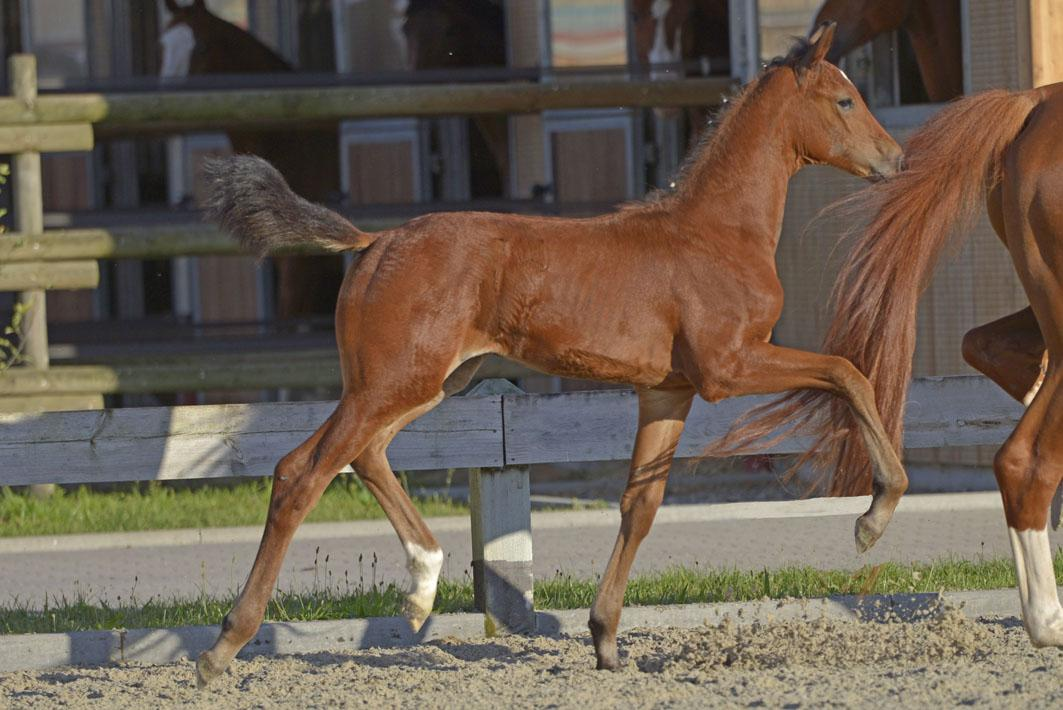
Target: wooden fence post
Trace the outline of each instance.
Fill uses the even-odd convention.
[[[43,190],[40,153],[35,150],[14,154],[13,176],[17,232],[26,235],[37,235],[43,233]],[[23,319],[24,356],[29,367],[42,370],[49,367],[46,291],[41,288],[19,292],[18,301],[28,309]],[[28,108],[33,106],[37,99],[37,71],[36,56],[29,54],[16,54],[9,58],[8,73],[13,96]],[[31,494],[39,499],[54,494],[54,484],[36,484],[29,487]]]
[[[528,633],[537,630],[533,599],[532,551],[529,468],[525,466],[504,466],[496,469],[484,468],[470,470],[470,500],[475,604],[485,615],[485,631],[490,637],[501,627],[511,632]],[[522,393],[520,389],[505,379],[490,379],[479,382],[467,396]]]
[[[40,153],[35,150],[15,154],[13,167],[17,232],[26,235],[40,235],[43,231],[43,206],[41,164]],[[24,353],[30,367],[44,370],[49,366],[46,298],[44,289],[33,289],[20,292],[19,301],[29,307],[23,321],[25,343]],[[37,68],[35,55],[17,54],[10,57],[8,69],[13,96],[29,109],[37,102]]]

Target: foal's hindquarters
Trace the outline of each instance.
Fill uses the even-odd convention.
[[[477,266],[471,262],[458,263],[453,254],[433,253],[447,246],[444,238],[420,239],[409,233],[400,241],[382,237],[350,268],[342,286],[337,306],[336,327],[344,389],[334,412],[313,435],[276,465],[265,531],[249,577],[222,625],[222,632],[213,647],[199,656],[197,677],[201,686],[225,670],[237,652],[253,637],[261,623],[288,545],[295,531],[339,471],[349,462],[376,498],[404,546],[411,583],[403,611],[416,632],[431,612],[443,559],[440,547],[391,469],[385,453],[390,442],[402,428],[468,382],[486,346],[470,316],[482,281],[475,278],[452,278],[457,268],[467,277]],[[418,251],[419,259],[408,259],[410,249]]]

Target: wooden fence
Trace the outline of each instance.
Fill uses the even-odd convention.
[[[672,82],[591,79],[447,85],[373,86],[165,91],[134,93],[37,95],[36,61],[32,55],[15,55],[8,60],[13,95],[0,99],[0,153],[15,153],[13,169],[17,223],[15,232],[0,237],[0,291],[18,291],[29,308],[25,330],[28,367],[0,374],[0,411],[25,411],[102,406],[102,394],[234,389],[223,359],[189,356],[160,379],[164,364],[148,362],[117,367],[73,366],[49,371],[45,289],[94,289],[100,281],[96,259],[156,258],[237,253],[235,244],[215,229],[201,225],[135,228],[43,231],[40,154],[44,152],[91,150],[95,138],[240,127],[303,126],[363,118],[541,112],[547,109],[710,105],[733,86],[730,79],[715,77]],[[315,377],[294,375],[281,364],[263,364],[240,375],[240,388],[307,387],[331,386],[338,381],[334,369],[311,368]],[[359,227],[370,231],[395,225],[395,220],[359,220]],[[495,376],[512,376],[526,371],[494,362]],[[159,382],[162,389],[151,389],[150,382]]]
[[[531,614],[532,562],[528,465],[542,463],[628,460],[637,425],[637,402],[633,392],[611,390],[551,395],[525,395],[506,381],[486,380],[465,396],[450,398],[400,432],[387,452],[395,470],[470,469],[474,577],[481,606],[496,622],[513,629],[528,629],[535,616]],[[313,432],[334,409],[331,402],[140,408],[36,414],[0,414],[0,485],[202,479],[238,476],[270,476],[276,462]],[[1001,444],[1022,414],[1022,407],[984,377],[965,376],[919,379],[912,386],[906,421],[906,446],[911,449]],[[696,457],[743,412],[766,398],[755,396],[711,404],[696,400],[676,455]],[[802,451],[807,442],[791,438],[768,450],[783,455]]]

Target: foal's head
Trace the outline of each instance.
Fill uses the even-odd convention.
[[[172,18],[160,37],[161,60],[160,77],[177,78],[200,74],[233,74],[288,71],[292,68],[284,60],[251,34],[211,13],[203,0],[195,0],[190,4],[181,5],[175,0],[164,0]]]
[[[802,43],[785,58],[776,61],[764,78],[770,81],[783,81],[796,94],[797,104],[791,114],[794,140],[800,162],[807,164],[828,164],[861,177],[880,178],[892,175],[899,169],[903,156],[902,149],[875,119],[855,87],[842,71],[825,59],[833,42],[835,23],[824,23],[814,30],[807,43]]]

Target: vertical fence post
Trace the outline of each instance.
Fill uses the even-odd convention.
[[[15,155],[13,168],[16,217],[16,230],[23,235],[40,235],[43,231],[43,206],[41,164],[40,152],[30,151]],[[22,324],[25,340],[24,353],[29,365],[34,368],[46,369],[49,365],[45,290],[36,289],[19,293],[19,301],[29,307]],[[35,55],[17,54],[9,58],[8,71],[13,96],[28,107],[32,107],[37,99],[37,68]]]
[[[40,235],[43,231],[43,190],[40,152],[28,151],[14,155],[13,169],[16,218],[16,230],[23,235]],[[30,367],[43,370],[49,368],[46,291],[41,288],[18,293],[19,302],[28,309],[23,318],[24,355]],[[36,56],[29,54],[16,54],[9,57],[8,72],[12,95],[29,109],[36,103],[38,93]],[[44,498],[54,494],[54,484],[36,484],[30,486],[30,492],[35,497]]]
[[[518,634],[536,631],[536,620],[533,601],[532,547],[530,505],[530,480],[528,466],[504,466],[497,469],[482,468],[470,470],[470,501],[475,604],[485,615],[485,631],[492,636],[499,627]],[[506,380],[492,379],[482,381],[469,392],[469,396],[522,393],[520,389]]]

